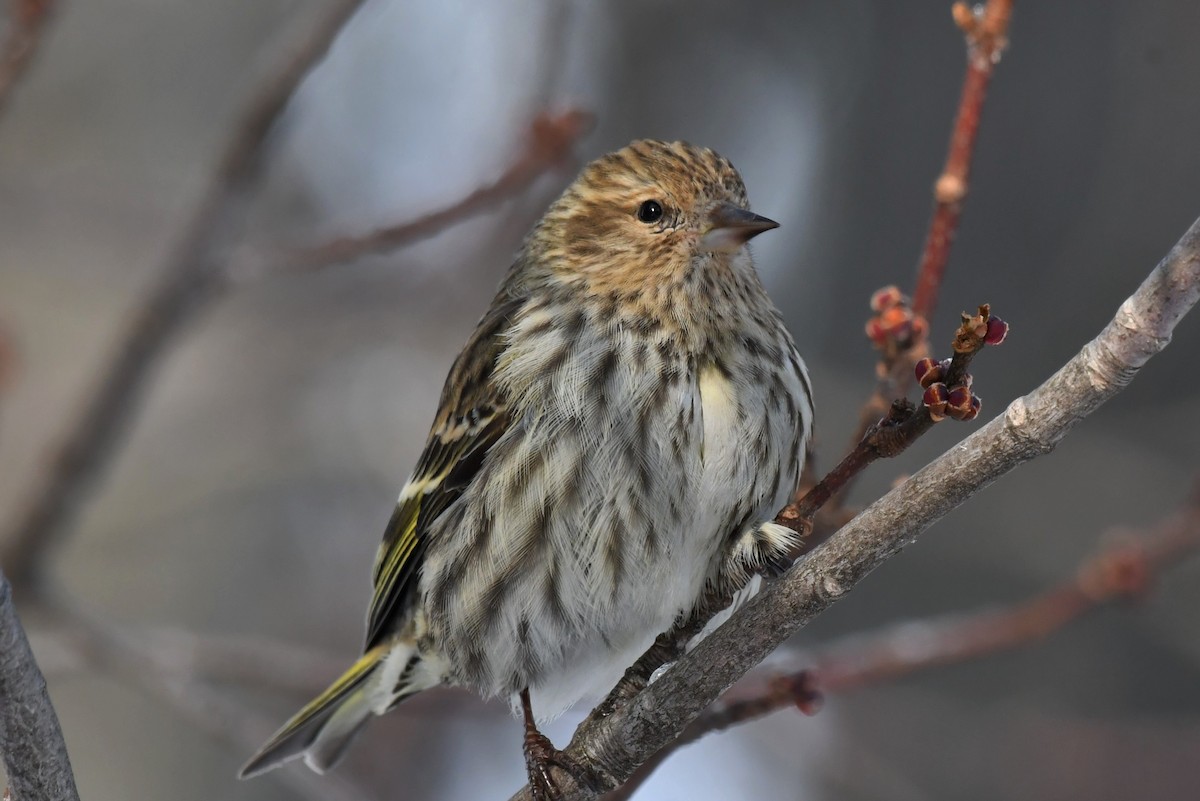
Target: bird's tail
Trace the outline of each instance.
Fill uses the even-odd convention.
[[[238,778],[248,778],[272,769],[301,756],[309,767],[320,774],[338,763],[355,736],[372,716],[383,714],[405,697],[426,688],[429,684],[413,682],[414,669],[420,660],[413,644],[394,642],[382,643],[368,651],[339,678],[283,725],[241,769]]]

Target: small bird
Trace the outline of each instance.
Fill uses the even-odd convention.
[[[417,692],[441,685],[463,686],[485,697],[507,696],[525,718],[525,762],[536,798],[558,797],[551,765],[587,776],[536,729],[582,698],[594,698],[611,688],[631,664],[712,586],[741,586],[758,571],[794,553],[796,534],[770,521],[795,490],[813,417],[811,388],[804,363],[755,270],[746,242],[779,224],[749,211],[744,183],[729,161],[709,149],[643,139],[590,163],[530,231],[490,306],[449,372],[425,449],[399,497],[375,561],[364,654],[345,674],[286,723],[240,771],[246,778],[301,756],[318,773],[333,767],[367,719],[387,712]]]

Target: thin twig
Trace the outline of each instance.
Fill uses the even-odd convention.
[[[375,230],[365,235],[341,237],[319,245],[249,259],[231,265],[228,272],[230,280],[240,282],[260,279],[266,275],[285,272],[305,272],[353,261],[364,256],[385,252],[429,238],[454,225],[486,212],[519,194],[546,172],[570,164],[575,144],[593,127],[593,116],[585,111],[573,109],[559,114],[542,114],[533,121],[525,149],[499,178],[446,207],[418,218]]]
[[[966,75],[945,165],[934,187],[935,209],[918,269],[918,276],[913,298],[913,308],[917,315],[928,319],[935,307],[951,244],[959,223],[963,202],[968,190],[969,172],[980,122],[983,105],[994,68],[1007,44],[1007,33],[1013,7],[1013,0],[987,0],[985,5],[973,10],[964,1],[953,5],[953,17],[966,36],[968,53]]]
[[[4,112],[6,104],[15,86],[26,73],[40,45],[54,5],[53,0],[9,0],[8,29],[0,49],[0,115]]]
[[[894,401],[906,397],[911,387],[916,363],[930,356],[927,319],[916,315],[908,298],[894,285],[877,290],[872,296],[870,305],[874,315],[867,323],[867,335],[880,354],[876,367],[876,381],[871,394],[861,407],[858,422],[851,439],[854,448],[865,439],[874,427],[880,425],[888,414]],[[853,476],[830,497],[829,509],[836,510],[843,508],[856,480]]]
[[[971,379],[968,369],[975,356],[990,342],[1001,343],[1008,330],[1007,324],[992,315],[988,304],[980,305],[977,315],[963,314],[952,344],[953,356],[945,367],[928,360],[929,384],[921,408],[915,408],[906,401],[894,401],[887,416],[871,426],[853,449],[833,470],[795,502],[780,512],[774,521],[793,529],[805,539],[803,551],[810,551],[819,543],[811,539],[815,515],[869,465],[880,458],[891,458],[903,452],[936,423],[947,416],[947,399],[952,397],[971,408],[960,408],[959,419],[974,419],[982,406],[971,390]]]
[[[0,559],[17,589],[36,589],[44,555],[58,542],[74,515],[117,450],[163,356],[188,323],[220,293],[224,258],[243,225],[246,196],[261,174],[268,136],[304,76],[319,62],[342,27],[364,0],[335,0],[302,39],[287,48],[287,58],[260,84],[231,133],[209,186],[185,232],[160,271],[159,282],[138,305],[110,360],[98,372],[98,385],[69,424],[48,465],[0,543]]]
[[[64,801],[79,801],[69,757],[58,719],[48,695],[44,679],[31,651],[25,633],[14,608],[11,588],[4,574],[0,571],[0,749],[8,779],[18,799],[52,799]]]
[[[1093,611],[1118,602],[1139,599],[1169,570],[1200,549],[1200,484],[1186,508],[1137,535],[1117,529],[1099,538],[1104,542],[1119,536],[1119,541],[1087,559],[1072,578],[1020,604],[933,619],[906,622],[876,633],[848,637],[844,642],[822,648],[815,656],[790,659],[810,663],[807,669],[783,672],[777,666],[763,676],[749,675],[746,680],[728,691],[676,739],[639,768],[622,787],[605,796],[604,801],[625,801],[674,752],[706,735],[758,719],[779,710],[795,706],[809,715],[819,708],[825,694],[836,694],[877,684],[936,667],[968,661],[1039,642]]]
[[[1113,321],[1062,368],[1031,393],[1014,401],[1007,410],[866,509],[820,548],[801,561],[780,580],[772,583],[632,700],[603,719],[584,721],[567,750],[568,756],[585,765],[602,790],[612,790],[628,779],[635,769],[669,743],[731,685],[781,643],[848,592],[871,571],[896,554],[941,517],[1017,466],[1053,450],[1070,429],[1130,383],[1142,366],[1169,343],[1176,324],[1200,299],[1200,223],[1198,219],[1171,252],[1119,309]],[[573,786],[565,798],[571,800],[596,797],[592,792]],[[527,788],[513,798],[529,799]]]
[[[861,441],[872,426],[885,415],[893,399],[904,397],[912,385],[913,366],[929,355],[925,334],[934,311],[968,188],[969,175],[986,94],[996,65],[1007,44],[1007,35],[1014,0],[989,0],[977,12],[961,1],[953,5],[953,18],[966,37],[967,63],[960,101],[952,128],[944,167],[934,185],[934,207],[918,266],[912,305],[906,299],[889,313],[905,312],[909,318],[890,330],[885,326],[879,329],[880,337],[873,337],[881,352],[875,389],[863,405],[858,426],[851,438],[852,444]],[[834,511],[843,505],[853,485],[851,480],[833,497],[831,507]]]

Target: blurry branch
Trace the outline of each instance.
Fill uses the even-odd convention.
[[[826,693],[840,693],[889,681],[924,670],[977,659],[1041,641],[1093,611],[1118,602],[1138,600],[1165,572],[1200,549],[1200,482],[1196,483],[1187,507],[1143,532],[1135,533],[1116,529],[1101,537],[1101,541],[1117,541],[1086,560],[1072,578],[1028,600],[1012,606],[901,623],[878,633],[854,636],[821,649],[816,655],[789,657],[788,662],[807,661],[809,668],[784,673],[777,665],[761,676],[751,673],[745,682],[732,688],[687,727],[680,736],[643,764],[623,786],[604,797],[604,801],[625,801],[673,752],[708,735],[793,706],[808,714],[817,712]]]
[[[11,333],[0,319],[0,396],[10,389],[15,382],[19,366],[19,359],[15,342]]]
[[[639,767],[678,736],[730,686],[790,636],[839,599],[876,567],[896,554],[941,517],[1015,467],[1052,450],[1074,425],[1130,383],[1141,367],[1169,343],[1174,326],[1200,299],[1200,223],[1198,219],[1162,262],[1119,309],[1113,321],[1062,368],[1031,393],[1014,401],[1007,410],[866,509],[822,546],[773,583],[633,699],[606,717],[584,721],[566,753],[591,769],[601,790],[616,789]],[[594,798],[588,791],[574,787],[569,799]],[[529,799],[528,787],[513,798]]]
[[[6,103],[14,87],[26,72],[40,44],[54,4],[52,0],[8,0],[7,28],[3,41],[0,45],[0,115],[4,111]]]
[[[201,682],[173,683],[154,679],[148,687],[141,683],[139,674],[128,673],[123,676],[135,690],[148,690],[169,708],[214,739],[228,744],[232,752],[242,754],[251,752],[261,744],[277,726],[278,721],[271,717],[253,712],[246,704],[236,701],[226,692]],[[280,771],[277,780],[298,797],[312,801],[383,801],[379,795],[343,773],[322,775],[306,770]],[[230,773],[237,769],[231,764]]]
[[[118,626],[63,604],[50,610],[57,644],[42,636],[38,642],[47,652],[47,670],[81,666],[92,672],[108,675],[156,699],[207,734],[230,744],[235,752],[249,752],[275,729],[275,721],[236,701],[228,692],[215,687],[205,679],[237,681],[255,680],[278,687],[312,680],[321,686],[340,671],[343,663],[327,664],[330,660],[301,648],[270,643],[252,643],[234,638],[207,639],[176,630],[138,630]],[[322,776],[306,771],[281,771],[278,776],[300,796],[315,801],[371,801],[375,795],[341,777]],[[301,667],[290,663],[295,657],[303,660]],[[333,668],[322,676],[306,675]]]
[[[233,128],[207,190],[184,233],[162,268],[158,284],[140,303],[110,362],[99,373],[99,384],[70,425],[50,465],[0,546],[0,563],[12,571],[14,583],[36,598],[42,560],[70,523],[73,514],[117,449],[154,369],[184,326],[218,294],[224,282],[223,264],[243,224],[245,203],[263,168],[269,134],[305,75],[320,61],[343,26],[364,0],[334,0],[328,10],[289,48],[286,59],[262,81]],[[0,590],[0,716],[3,726],[2,749],[17,799],[77,799],[65,747],[40,674],[11,608],[8,584],[4,582]],[[247,709],[200,683],[154,665],[152,653],[114,629],[58,608],[55,616],[70,622],[93,663],[154,694],[208,732],[235,742],[240,750],[249,750],[273,729],[273,721],[253,719]],[[284,780],[307,799],[363,801],[370,796],[347,783],[292,771]],[[10,45],[0,66],[0,104],[14,66]]]
[[[4,574],[0,571],[0,748],[9,782],[17,799],[33,801],[44,799],[58,801],[78,801],[78,794],[69,758],[58,719],[47,693],[45,682],[31,651],[25,633],[14,608],[11,588]]]
[[[35,587],[44,556],[63,535],[77,509],[115,453],[157,366],[184,327],[231,284],[227,265],[244,222],[249,195],[263,170],[269,134],[305,75],[323,57],[336,35],[364,0],[337,0],[289,51],[289,57],[259,86],[233,130],[209,187],[184,234],[162,268],[158,283],[134,310],[132,322],[121,337],[110,361],[99,373],[99,383],[70,424],[45,472],[0,543],[0,559],[17,587]],[[340,240],[286,257],[289,267],[309,268],[417,241],[512,197],[546,170],[565,161],[575,141],[590,127],[590,116],[577,110],[537,119],[527,152],[497,181],[440,212],[360,238]]]
[[[213,299],[220,288],[223,261],[242,224],[246,196],[261,172],[270,131],[304,76],[323,57],[336,35],[364,0],[334,0],[313,27],[287,49],[289,55],[259,85],[232,131],[208,187],[187,228],[160,271],[158,283],[136,307],[131,324],[121,336],[111,360],[98,371],[99,382],[65,432],[47,469],[37,477],[38,483],[0,543],[0,559],[16,588],[34,587],[38,578],[44,554],[55,544],[119,445],[159,362],[188,322]]]
[[[365,256],[385,252],[429,238],[456,224],[488,211],[522,192],[547,171],[570,163],[575,143],[593,127],[593,116],[585,111],[572,109],[558,114],[541,114],[533,121],[525,149],[499,178],[446,207],[415,219],[375,230],[365,235],[341,237],[319,245],[236,261],[229,266],[228,277],[233,282],[255,280],[274,273],[310,271],[355,260]]]
[[[345,656],[256,636],[208,635],[177,628],[140,628],[111,626],[109,639],[139,653],[143,670],[152,670],[175,681],[222,683],[243,686],[262,686],[278,692],[311,695],[325,688],[331,679],[344,671]],[[48,676],[95,671],[95,627],[73,615],[57,615],[53,620],[35,630],[32,637],[42,670]]]
[[[974,9],[959,1],[952,8],[954,21],[965,34],[967,49],[966,73],[943,169],[934,186],[934,208],[917,270],[916,287],[911,305],[894,287],[883,290],[872,299],[872,307],[877,316],[868,323],[868,333],[880,351],[875,391],[862,407],[858,429],[850,440],[857,443],[874,423],[886,414],[892,399],[905,396],[911,384],[914,364],[928,356],[926,334],[936,303],[968,189],[969,174],[987,90],[997,63],[1008,42],[1007,35],[1014,0],[990,0]],[[854,482],[849,482],[832,500],[833,510],[842,506]],[[882,309],[881,300],[894,293],[896,302]]]

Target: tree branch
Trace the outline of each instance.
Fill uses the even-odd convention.
[[[264,160],[268,135],[302,79],[326,52],[336,36],[364,0],[335,0],[302,39],[288,48],[288,57],[259,86],[233,130],[208,188],[187,229],[162,268],[159,282],[138,305],[109,362],[99,372],[99,383],[66,430],[48,466],[0,544],[0,559],[17,589],[35,587],[44,554],[53,547],[117,449],[164,354],[186,326],[219,293],[224,259],[243,222],[246,194],[258,179]]]
[[[926,333],[935,307],[968,189],[969,174],[986,94],[996,65],[1007,44],[1007,34],[1014,0],[991,0],[973,10],[964,1],[953,5],[953,18],[966,37],[967,67],[944,166],[934,186],[934,207],[918,267],[912,304],[896,287],[888,287],[876,293],[871,304],[876,316],[868,324],[868,334],[881,353],[875,390],[862,407],[859,424],[850,441],[857,443],[885,413],[893,399],[906,396],[912,381],[914,364],[929,356]],[[844,504],[854,482],[850,481],[832,499],[831,509],[836,511]]]
[[[986,93],[995,67],[1007,43],[1007,32],[1013,9],[1013,0],[987,0],[986,4],[973,10],[963,1],[953,5],[953,17],[967,38],[968,64],[958,111],[954,125],[945,166],[934,187],[935,208],[919,266],[912,307],[918,316],[928,319],[936,303],[950,248],[960,218],[963,200],[967,194],[969,173]]]
[[[1123,305],[1112,322],[1071,360],[1033,392],[1012,402],[1007,410],[866,509],[824,545],[767,588],[645,690],[609,716],[580,727],[567,753],[593,769],[602,790],[618,787],[640,765],[675,738],[726,689],[788,637],[835,602],[874,569],[893,556],[944,515],[1015,467],[1052,450],[1073,426],[1130,383],[1140,368],[1169,343],[1174,326],[1200,298],[1200,219]],[[576,787],[567,797],[576,800],[595,796]],[[529,799],[527,787],[513,798]]]
[[[554,168],[561,168],[571,162],[574,146],[594,125],[594,117],[585,110],[573,109],[559,114],[541,114],[533,121],[525,149],[499,178],[446,207],[412,220],[381,228],[361,236],[344,236],[316,246],[286,251],[231,265],[228,277],[237,282],[260,279],[267,275],[286,272],[306,272],[352,261],[365,256],[389,251],[432,237],[451,226],[486,212],[524,191],[539,177]]]
[[[9,19],[8,30],[0,49],[0,115],[2,113],[14,87],[25,74],[37,51],[54,5],[53,0],[9,0]]]
[[[297,644],[255,636],[205,634],[174,627],[155,627],[143,628],[115,625],[109,629],[120,634],[107,637],[137,651],[142,670],[153,670],[177,682],[199,682],[257,686],[300,696],[317,694],[345,669],[345,656]],[[51,610],[51,618],[33,631],[32,638],[43,672],[49,676],[96,671],[95,626],[59,608]]]
[[[47,692],[45,682],[32,653],[13,604],[11,588],[4,574],[0,571],[0,747],[9,781],[17,799],[24,801],[78,801],[78,794],[62,731]]]
[[[1185,508],[1135,537],[1115,528],[1100,540],[1120,535],[1120,541],[1085,560],[1073,577],[1031,599],[1012,606],[901,623],[875,633],[848,637],[842,642],[822,647],[815,656],[797,655],[788,661],[809,663],[809,668],[785,672],[776,667],[757,677],[755,672],[722,696],[674,740],[637,769],[629,781],[604,797],[604,801],[626,801],[672,753],[710,733],[722,731],[792,706],[807,714],[816,713],[826,693],[840,693],[892,680],[927,669],[979,659],[995,653],[1029,645],[1046,638],[1093,611],[1117,602],[1135,600],[1143,596],[1165,571],[1200,549],[1200,482]]]
[[[0,542],[0,559],[15,586],[35,588],[44,554],[60,539],[75,513],[116,451],[158,364],[187,324],[232,284],[272,269],[270,265],[243,264],[229,269],[228,261],[243,224],[245,203],[263,168],[268,136],[303,77],[324,55],[332,41],[364,0],[337,0],[301,41],[289,49],[290,56],[258,89],[232,133],[209,188],[186,231],[161,272],[160,280],[136,309],[97,385],[68,427],[48,468]],[[281,255],[274,269],[310,269],[418,241],[492,207],[524,189],[548,169],[568,161],[574,143],[591,128],[592,118],[587,112],[572,110],[558,115],[543,115],[534,121],[527,151],[498,180],[439,212],[359,238],[340,239],[315,248]]]

